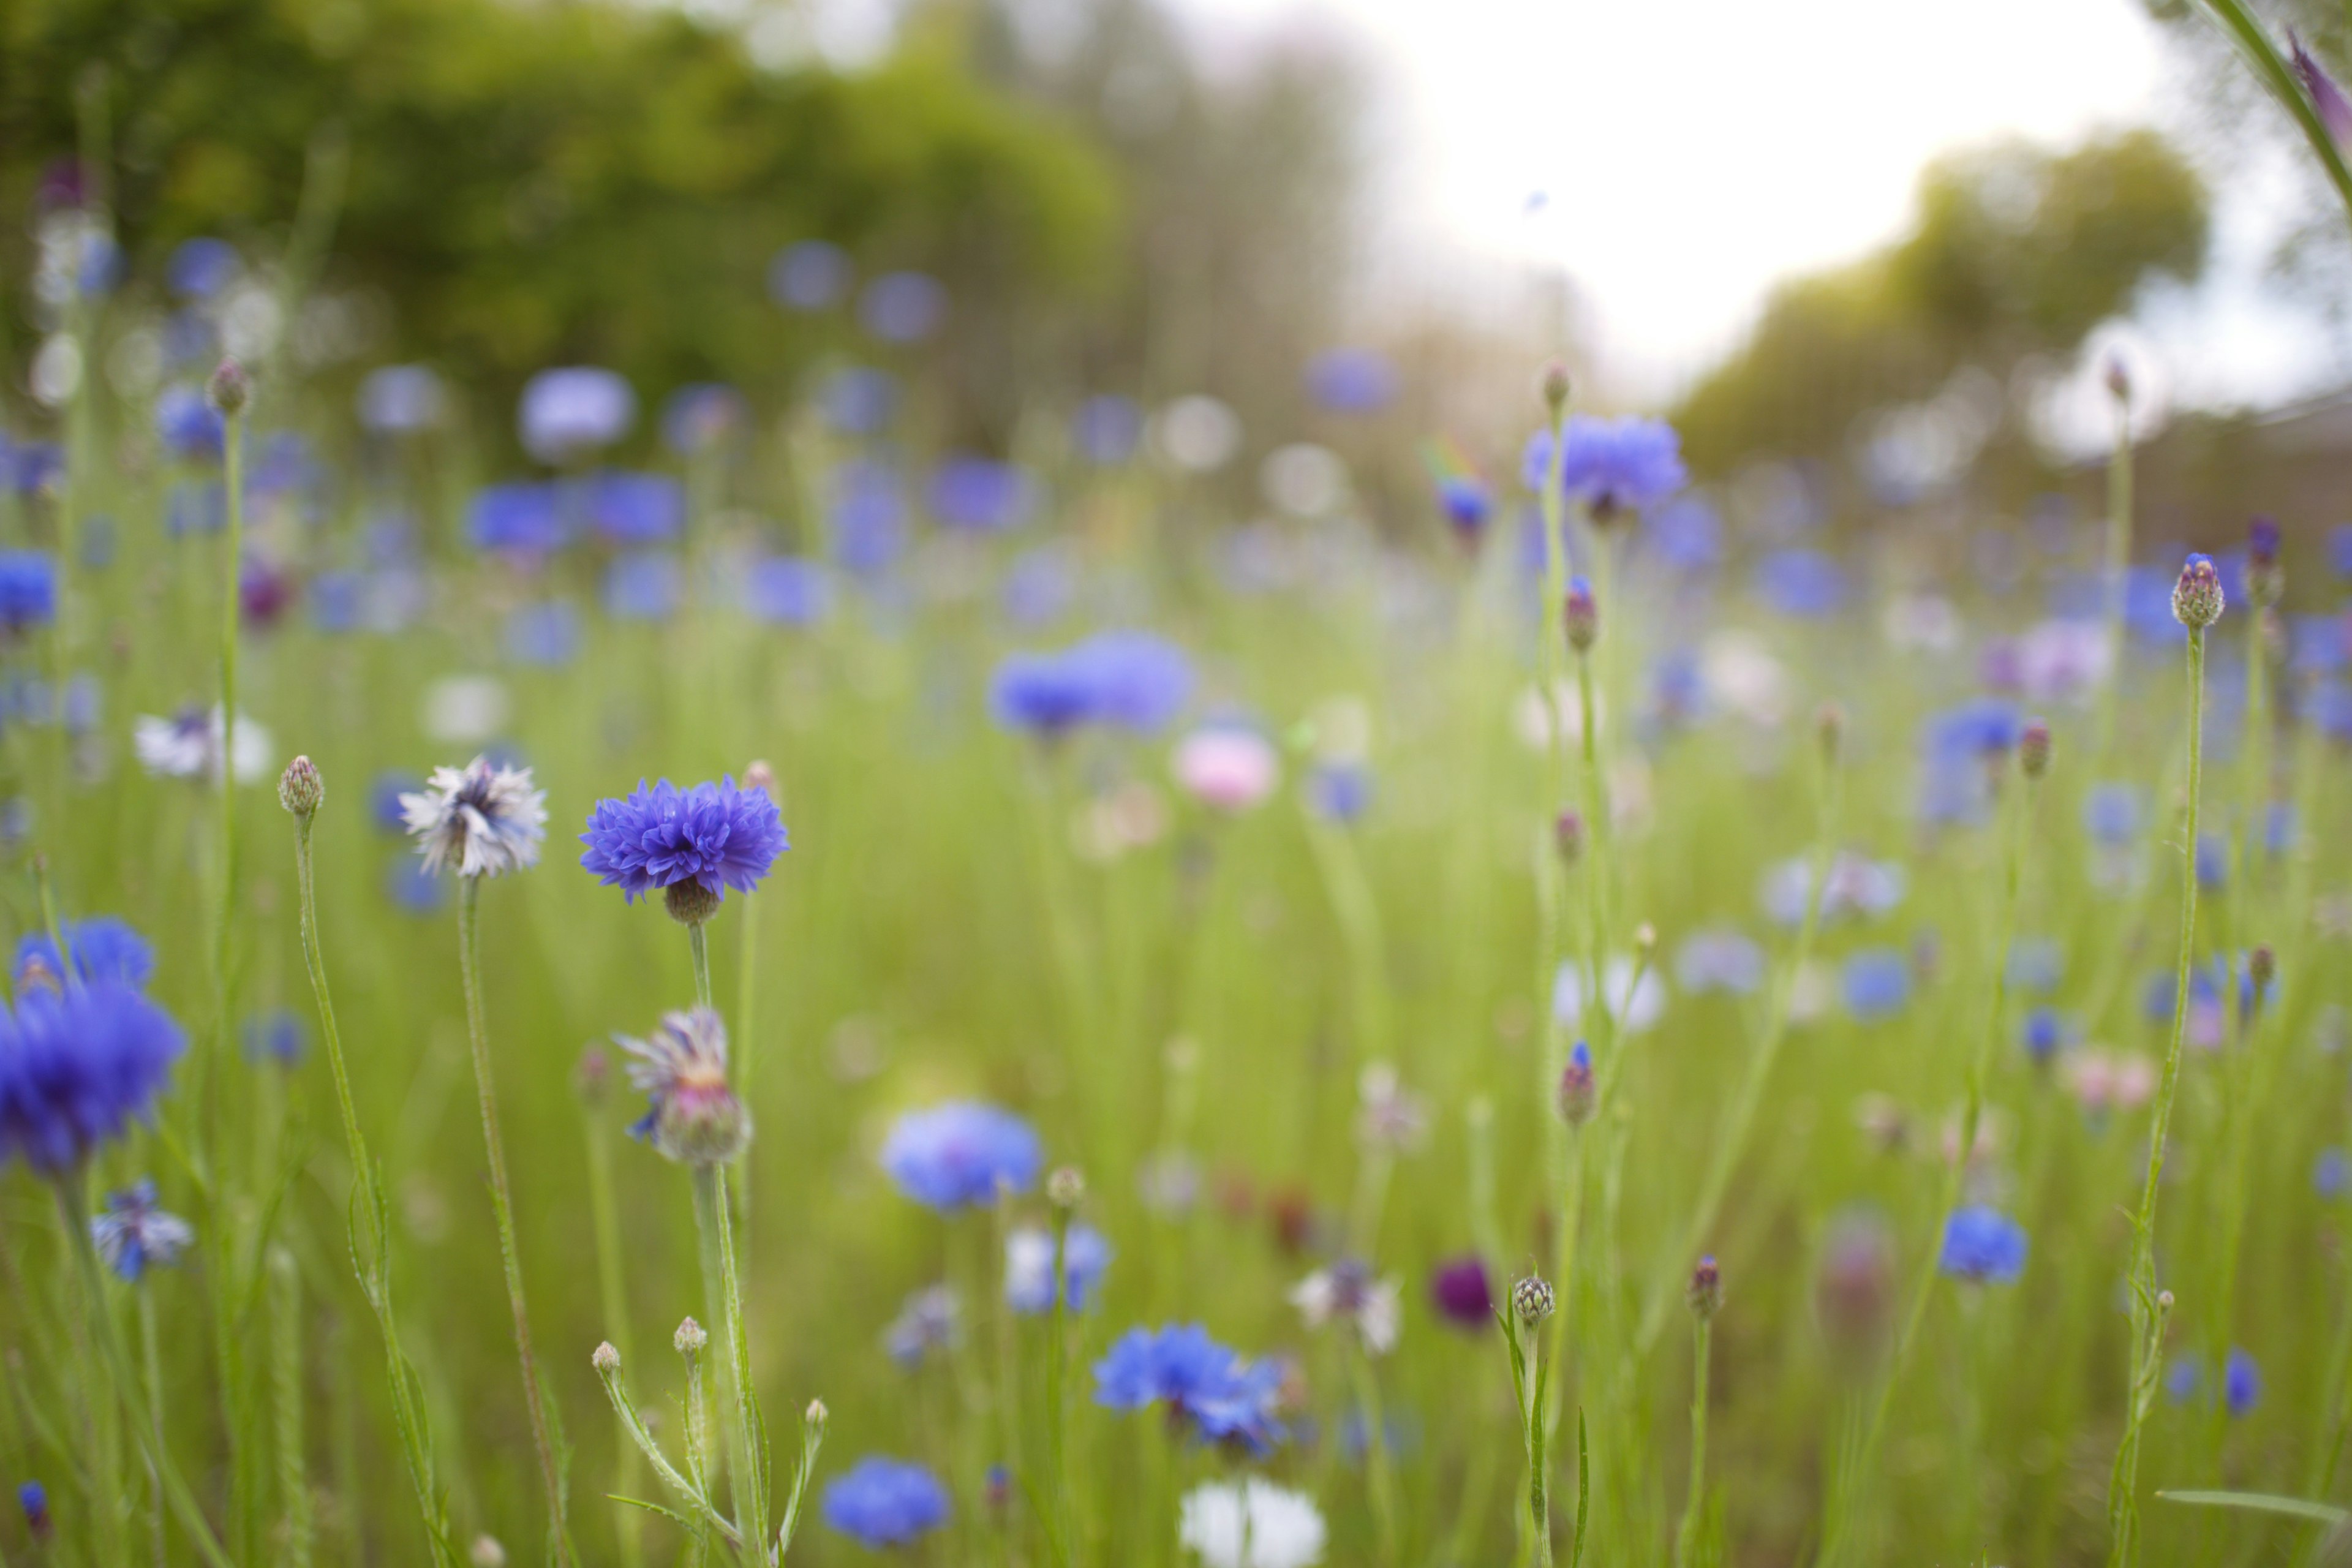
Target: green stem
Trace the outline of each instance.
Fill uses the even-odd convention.
[[[1393,1467],[1388,1448],[1383,1406],[1369,1349],[1359,1341],[1345,1352],[1366,1432],[1366,1463],[1378,1539],[1378,1562],[1392,1565],[1397,1560],[1397,1509]]]
[[[539,1466],[551,1512],[551,1542],[557,1563],[568,1568],[572,1560],[562,1490],[530,1333],[484,1014],[479,970],[478,877],[461,878],[458,912],[460,963],[471,1051],[493,1205],[517,1351]]]
[[[588,1154],[589,1200],[597,1260],[600,1304],[607,1337],[627,1365],[634,1355],[625,1279],[622,1271],[622,1238],[612,1182],[610,1137],[605,1119],[588,1108],[583,1114]],[[643,1560],[642,1510],[625,1504],[616,1506],[615,1524],[624,1568],[638,1568]],[[640,1457],[623,1423],[614,1481],[623,1495],[634,1495],[639,1484]]]
[[[740,1551],[742,1539],[733,1522],[714,1509],[703,1491],[677,1471],[660,1448],[620,1381],[621,1365],[616,1353],[610,1367],[598,1363],[597,1372],[625,1431],[661,1480],[692,1509],[696,1521],[708,1522],[732,1550]]]
[[[694,921],[688,924],[697,1005],[700,1009],[715,1011],[705,922]]]
[[[694,1207],[708,1312],[723,1326],[725,1339],[726,1390],[734,1417],[729,1433],[730,1462],[734,1481],[732,1500],[735,1521],[744,1540],[762,1543],[768,1539],[765,1479],[755,1394],[752,1387],[723,1165],[708,1164],[692,1168]]]
[[[1688,1495],[1675,1549],[1676,1568],[1687,1568],[1696,1559],[1704,1507],[1707,1413],[1710,1363],[1710,1320],[1704,1313],[1696,1318],[1695,1332],[1694,1392],[1691,1411],[1692,1451]]]
[[[152,1289],[141,1289],[136,1293],[143,1379],[152,1421],[155,1446],[160,1449],[164,1442],[164,1416],[157,1319]],[[151,1465],[150,1534],[156,1568],[163,1568],[167,1562],[166,1502],[162,1477]]]
[[[285,1248],[274,1248],[268,1262],[273,1286],[275,1417],[279,1457],[278,1481],[285,1515],[283,1562],[290,1568],[309,1568],[313,1548],[314,1519],[305,1452],[300,1283],[294,1258]]]
[[[2104,571],[2104,641],[2110,671],[2100,694],[2094,760],[2102,770],[2108,764],[2116,737],[2125,644],[2126,585],[2133,533],[2133,452],[2128,399],[2116,398],[2116,434],[2107,473],[2108,514],[2105,532]]]
[[[1066,1384],[1067,1354],[1066,1252],[1071,1216],[1068,1207],[1057,1203],[1053,1209],[1054,1261],[1052,1277],[1055,1286],[1049,1321],[1049,1342],[1045,1380],[1047,1483],[1050,1489],[1048,1510],[1055,1562],[1066,1565],[1073,1560],[1071,1491],[1067,1466],[1066,1433],[1067,1421]]]

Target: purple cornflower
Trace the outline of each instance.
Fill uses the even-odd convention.
[[[1314,401],[1328,411],[1347,415],[1375,414],[1396,399],[1400,378],[1394,365],[1378,352],[1358,347],[1339,347],[1323,353],[1310,362],[1306,377],[1307,389]]]
[[[115,982],[133,989],[143,989],[152,973],[153,961],[150,945],[129,924],[112,916],[94,916],[84,920],[61,921],[59,930],[67,951],[72,957],[74,978],[85,983]],[[35,931],[19,939],[12,971],[18,987],[26,986],[31,964],[37,960],[53,982],[62,979],[66,971],[56,945],[46,931]]]
[[[956,1101],[901,1116],[889,1131],[879,1156],[882,1166],[907,1196],[939,1211],[995,1204],[1001,1189],[1020,1193],[1034,1184],[1042,1163],[1042,1149],[1035,1133],[1024,1120],[1000,1108],[981,1102]]]
[[[1683,488],[1688,479],[1675,431],[1663,421],[1632,416],[1612,419],[1579,415],[1567,421],[1560,454],[1560,489],[1567,499],[1584,502],[1596,522],[1608,523],[1622,511],[1641,511],[1668,499]],[[1524,453],[1523,472],[1529,489],[1541,494],[1552,465],[1551,433],[1539,430],[1528,442]]]
[[[562,466],[621,439],[634,425],[636,410],[635,395],[627,381],[613,371],[592,367],[564,367],[538,373],[525,386],[519,408],[519,434],[523,447],[534,458],[551,466]]]
[[[1052,1310],[1058,1294],[1055,1279],[1055,1239],[1051,1231],[1032,1226],[1013,1230],[1006,1238],[1004,1289],[1006,1301],[1015,1312],[1035,1315]],[[1097,1230],[1082,1223],[1070,1226],[1062,1245],[1061,1270],[1066,1307],[1072,1311],[1087,1310],[1113,1256],[1111,1247]]]
[[[2013,1283],[2021,1275],[2028,1255],[2028,1237],[2021,1225],[1990,1207],[1971,1205],[1954,1211],[1948,1220],[1939,1254],[1939,1269],[1948,1276],[1971,1283]]]
[[[1236,1442],[1255,1453],[1265,1454],[1286,1435],[1274,1412],[1282,1375],[1276,1362],[1246,1363],[1233,1351],[1212,1341],[1203,1328],[1197,1324],[1128,1331],[1095,1366],[1097,1404],[1114,1409],[1139,1409],[1156,1404],[1167,1405],[1171,1420],[1187,1421],[1206,1440]]]
[[[0,1026],[0,1160],[19,1157],[38,1174],[60,1176],[79,1166],[100,1144],[121,1134],[130,1122],[145,1116],[168,1080],[171,1066],[184,1047],[184,1035],[168,1014],[136,990],[115,981],[101,980],[59,991],[44,988],[19,994],[14,1016]]]
[[[763,791],[739,786],[730,774],[718,783],[705,782],[683,792],[665,778],[649,789],[642,781],[630,796],[600,800],[588,816],[581,865],[606,885],[620,886],[630,903],[639,895],[695,883],[715,906],[730,888],[748,894],[769,873],[777,856],[790,847],[776,805]]]
[[[677,481],[664,475],[625,471],[600,471],[585,486],[584,511],[597,536],[613,544],[625,547],[657,544],[675,540],[683,530],[686,510],[685,491]]]
[[[2256,1363],[2247,1351],[2233,1347],[2229,1352],[2225,1364],[2223,1384],[2225,1403],[2230,1415],[2234,1417],[2242,1417],[2251,1412],[2261,1398],[2263,1384]]]
[[[740,1153],[751,1137],[751,1117],[730,1084],[726,1030],[719,1015],[709,1008],[667,1013],[648,1039],[614,1036],[614,1043],[634,1058],[627,1069],[631,1086],[648,1095],[648,1110],[628,1131],[670,1160],[695,1166],[723,1164]]]
[[[877,1456],[866,1457],[848,1471],[828,1482],[821,1505],[826,1524],[871,1550],[908,1544],[946,1523],[950,1510],[950,1495],[939,1480],[922,1466]]]
[[[43,552],[28,551],[0,552],[0,633],[19,637],[35,626],[46,625],[54,619],[56,608],[56,565],[53,558]]]
[[[424,790],[400,796],[406,830],[417,840],[424,872],[436,877],[446,867],[466,877],[496,876],[536,864],[546,822],[544,793],[534,788],[530,768],[500,766],[479,755],[463,768],[436,767]]]
[[[136,1284],[149,1263],[168,1267],[176,1264],[182,1252],[194,1242],[194,1231],[185,1220],[162,1210],[152,1179],[142,1179],[130,1187],[107,1194],[101,1211],[90,1220],[91,1238],[100,1258],[121,1280]]]
[[[1441,1262],[1431,1272],[1429,1289],[1432,1303],[1441,1317],[1456,1326],[1475,1331],[1484,1331],[1494,1323],[1495,1302],[1490,1276],[1482,1258],[1473,1254]]]

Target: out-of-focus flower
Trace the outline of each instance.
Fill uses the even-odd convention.
[[[1608,1009],[1622,1029],[1638,1034],[1654,1026],[1664,1014],[1667,999],[1665,984],[1654,967],[1641,967],[1638,985],[1635,980],[1637,965],[1632,957],[1622,954],[1611,957],[1603,967],[1601,990],[1608,1002]],[[1577,1028],[1584,1018],[1587,988],[1583,970],[1575,960],[1564,961],[1556,973],[1551,1000],[1554,1017],[1564,1028]]]
[[[958,1101],[904,1115],[893,1125],[880,1153],[882,1166],[905,1194],[929,1207],[942,1211],[994,1205],[1002,1192],[1024,1192],[1035,1182],[1043,1161],[1041,1143],[1028,1123],[1007,1110],[984,1103]]]
[[[1097,1403],[1111,1409],[1134,1409],[1164,1404],[1174,1419],[1185,1421],[1206,1441],[1234,1443],[1255,1454],[1266,1453],[1286,1435],[1275,1414],[1283,1377],[1279,1363],[1250,1363],[1211,1339],[1200,1325],[1171,1326],[1156,1331],[1139,1328],[1127,1331],[1095,1366]]]
[[[623,438],[634,425],[636,412],[635,395],[627,382],[614,372],[596,367],[567,367],[540,372],[525,385],[519,409],[519,435],[525,450],[543,463],[560,467],[580,459]]]
[[[1765,956],[1759,944],[1734,930],[1717,929],[1695,931],[1678,948],[1675,964],[1676,978],[1683,989],[1695,994],[1721,991],[1739,994],[1751,994],[1761,985],[1765,973]]]
[[[37,1174],[58,1178],[74,1171],[101,1144],[121,1136],[131,1122],[145,1119],[166,1085],[172,1065],[184,1048],[184,1035],[169,1015],[137,990],[116,982],[101,980],[61,988],[39,987],[18,994],[13,1017],[0,1024],[0,1163],[18,1158]]]
[[[494,677],[484,675],[451,675],[425,688],[419,720],[425,734],[435,742],[455,745],[475,745],[489,741],[506,722],[510,707],[507,687]]]
[[[827,1526],[870,1549],[905,1545],[944,1525],[950,1512],[948,1490],[929,1471],[919,1465],[871,1455],[827,1484],[820,1505]]]
[[[204,237],[187,239],[175,247],[166,263],[166,282],[173,293],[184,299],[208,300],[219,295],[235,281],[244,264],[234,246],[217,237]]]
[[[770,296],[777,304],[793,310],[811,313],[836,304],[846,293],[853,270],[848,257],[837,246],[814,238],[789,246],[776,253],[766,274]]]
[[[1273,744],[1254,730],[1220,723],[1193,731],[1176,747],[1172,770],[1179,784],[1198,801],[1214,810],[1230,815],[1247,810],[1263,802],[1279,784],[1281,770],[1279,755]]]
[[[833,577],[820,563],[801,557],[775,556],[754,561],[744,570],[744,605],[756,618],[773,625],[806,627],[824,619],[833,601]]]
[[[642,546],[673,542],[682,532],[686,510],[685,492],[679,483],[665,475],[610,470],[597,473],[587,482],[583,501],[584,513],[597,535],[608,542],[622,546]]]
[[[1357,822],[1371,805],[1373,783],[1370,770],[1359,763],[1327,761],[1317,764],[1309,779],[1310,800],[1318,814],[1332,821],[1344,825]]]
[[[1071,1224],[1062,1243],[1061,1275],[1065,1291],[1056,1289],[1055,1263],[1055,1243],[1053,1232],[1034,1226],[1013,1229],[1006,1237],[1004,1287],[1006,1302],[1017,1312],[1034,1315],[1050,1311],[1060,1296],[1070,1311],[1087,1311],[1113,1256],[1109,1245],[1092,1226]]]
[[[571,532],[561,492],[551,484],[509,483],[487,487],[475,494],[467,510],[467,540],[476,549],[528,562],[558,551],[568,542]]]
[[[1394,1348],[1402,1327],[1399,1284],[1392,1279],[1376,1279],[1369,1266],[1354,1259],[1341,1259],[1307,1276],[1289,1294],[1309,1330],[1335,1321],[1354,1329],[1367,1353],[1378,1357]]]
[[[1414,1152],[1426,1139],[1429,1112],[1420,1098],[1405,1088],[1393,1066],[1384,1062],[1367,1063],[1359,1078],[1358,1138],[1367,1148],[1392,1154]]]
[[[617,555],[607,564],[603,582],[603,602],[606,614],[617,620],[659,621],[668,619],[676,611],[684,589],[683,570],[677,557],[662,551],[640,550]]]
[[[1956,1210],[1947,1221],[1938,1260],[1939,1269],[1948,1276],[1975,1284],[2012,1284],[2021,1276],[2027,1258],[2028,1239],[2021,1226],[2007,1216],[1989,1207],[1971,1205]]]
[[[930,510],[940,521],[950,527],[979,532],[1000,532],[1017,528],[1029,520],[1037,506],[1037,487],[1027,471],[1011,463],[965,455],[945,460],[933,472],[929,493]]]
[[[226,722],[218,705],[209,710],[191,705],[172,717],[142,716],[134,722],[133,748],[142,766],[152,775],[221,781]],[[233,773],[238,784],[255,783],[270,771],[276,750],[268,731],[241,713],[236,721]]]
[[[2067,1084],[2086,1114],[2098,1119],[2112,1110],[2133,1110],[2147,1103],[2155,1091],[2157,1077],[2156,1066],[2143,1055],[2084,1049],[2069,1056],[2065,1069]]]
[[[1846,571],[1832,555],[1810,549],[1790,548],[1773,552],[1756,563],[1754,584],[1759,596],[1780,614],[1797,618],[1820,618],[1835,615],[1845,604],[1849,591]]]
[[[159,396],[154,410],[155,431],[168,456],[184,462],[217,462],[224,453],[226,428],[222,416],[207,402],[202,388],[193,384],[182,383],[166,387]]]
[[[153,960],[151,947],[136,931],[121,919],[104,915],[60,922],[59,933],[72,960],[72,977],[84,984],[109,980],[138,990],[144,987],[152,974]],[[37,931],[21,937],[16,950],[11,973],[20,990],[27,984],[28,967],[37,962],[54,982],[66,979],[66,969],[56,946],[47,931]]]
[[[2305,50],[2300,39],[2290,33],[2293,68],[2309,98],[2311,105],[2330,140],[2347,156],[2352,156],[2352,104],[2320,64]]]
[[[1484,1260],[1474,1253],[1442,1262],[1432,1269],[1429,1285],[1432,1304],[1444,1320],[1465,1330],[1481,1331],[1493,1326],[1495,1305],[1491,1277]]]
[[[2263,1386],[2258,1368],[2252,1355],[2242,1348],[2232,1347],[2226,1360],[2224,1373],[2224,1402],[2231,1416],[2241,1418],[2251,1413],[2260,1399]]]
[[[664,444],[672,451],[686,457],[715,450],[731,439],[747,425],[749,415],[741,395],[732,387],[719,383],[697,383],[677,388],[665,403],[661,424]]]
[[[885,1330],[884,1342],[887,1352],[900,1368],[912,1371],[933,1351],[950,1349],[960,1337],[961,1306],[953,1289],[942,1283],[919,1289],[906,1299],[898,1314]]]
[[[2322,1152],[2314,1164],[2313,1184],[2315,1192],[2324,1199],[2334,1200],[2343,1197],[2347,1191],[2352,1191],[2352,1160],[2342,1148],[2332,1147]]]
[[[1860,1021],[1876,1021],[1894,1016],[1908,1001],[1911,985],[1910,960],[1894,949],[1876,948],[1861,950],[1848,956],[1843,970],[1843,990],[1847,1009]]]
[[[299,1016],[287,1008],[278,1007],[245,1019],[241,1031],[247,1057],[257,1062],[269,1062],[285,1068],[299,1065],[307,1047],[307,1033]]]
[[[432,369],[420,363],[385,366],[371,373],[362,384],[357,397],[357,415],[363,427],[378,435],[396,436],[415,434],[436,426],[446,415],[446,396],[441,379]]]
[[[1633,416],[1612,419],[1577,414],[1567,421],[1559,458],[1559,484],[1564,496],[1585,504],[1596,521],[1606,522],[1622,511],[1643,511],[1678,492],[1688,479],[1674,427],[1661,421]],[[1528,442],[1523,457],[1523,471],[1528,489],[1541,494],[1553,463],[1551,433],[1539,430]]]
[[[740,1155],[751,1137],[751,1115],[730,1087],[726,1031],[719,1015],[708,1007],[666,1013],[656,1030],[645,1039],[615,1036],[615,1043],[633,1058],[627,1068],[631,1086],[649,1096],[646,1112],[629,1130],[632,1135],[644,1139],[667,1158],[698,1168],[723,1164]]]
[[[542,668],[559,668],[568,664],[577,656],[583,636],[578,606],[564,599],[520,605],[509,614],[505,627],[504,642],[508,657],[516,663]]]
[[[1139,445],[1143,431],[1143,415],[1132,400],[1113,395],[1097,395],[1081,404],[1072,418],[1072,442],[1085,460],[1101,468],[1127,463]]]
[[[112,1272],[128,1283],[138,1283],[148,1264],[173,1267],[194,1239],[194,1228],[184,1220],[162,1209],[153,1180],[142,1179],[130,1187],[109,1194],[100,1213],[90,1220],[91,1237],[100,1258]]]
[[[11,637],[21,637],[36,626],[47,625],[54,618],[56,608],[56,563],[54,558],[43,552],[29,551],[0,551],[0,633]]]
[[[1205,1568],[1311,1568],[1321,1562],[1328,1534],[1324,1521],[1311,1498],[1251,1476],[1237,1481],[1205,1481],[1181,1500],[1179,1526],[1180,1543],[1199,1556]]]
[[[871,335],[885,342],[905,345],[929,336],[943,318],[947,305],[946,292],[935,279],[915,270],[886,273],[869,282],[859,298],[859,321]]]
[[[1309,363],[1306,377],[1308,393],[1319,405],[1335,414],[1360,415],[1377,413],[1396,399],[1400,378],[1393,364],[1381,353],[1365,348],[1339,347],[1321,353]]]

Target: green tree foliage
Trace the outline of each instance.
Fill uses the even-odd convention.
[[[1922,174],[1912,232],[1883,250],[1843,268],[1793,280],[1774,292],[1744,345],[1691,391],[1676,416],[1692,455],[1705,467],[1720,468],[1753,453],[1825,454],[1836,451],[1857,416],[1890,403],[1927,396],[1961,367],[1974,365],[2002,376],[2030,356],[2071,354],[2099,323],[2127,310],[2141,286],[2159,277],[2190,281],[2201,272],[2209,225],[2207,193],[2195,172],[2156,133],[2138,129],[2095,139],[2063,153],[2010,142],[1940,159]]]
[[[735,33],[699,25],[673,11],[602,4],[516,5],[499,0],[19,0],[0,9],[0,200],[24,212],[43,169],[76,147],[75,83],[104,66],[114,146],[112,198],[124,244],[143,272],[188,236],[215,232],[268,256],[294,211],[308,145],[322,127],[340,127],[352,156],[329,281],[374,291],[391,305],[395,353],[421,355],[497,389],[554,360],[611,363],[651,387],[714,374],[757,385],[792,360],[794,342],[761,286],[767,260],[782,243],[816,236],[845,245],[870,269],[919,266],[947,279],[962,321],[1022,313],[1096,289],[1114,255],[1116,187],[1083,132],[971,77],[950,53],[910,48],[870,73],[763,69]],[[21,279],[24,239],[9,236],[0,269]]]

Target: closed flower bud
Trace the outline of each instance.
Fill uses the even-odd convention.
[[[1580,812],[1570,808],[1560,813],[1555,821],[1555,840],[1563,863],[1572,869],[1580,860],[1586,838],[1586,825]]]
[[[2020,765],[2024,776],[2031,780],[2039,780],[2046,773],[2052,755],[2052,735],[2048,724],[2038,717],[2028,721],[2021,731],[2019,744]]]
[[[698,926],[706,922],[717,913],[721,905],[721,896],[696,880],[688,879],[671,884],[664,891],[665,908],[673,919],[684,925]]]
[[[1710,1255],[1701,1258],[1695,1268],[1686,1289],[1686,1300],[1692,1312],[1702,1321],[1711,1320],[1721,1307],[1722,1287],[1717,1260]]]
[[[1598,607],[1589,581],[1580,575],[1570,578],[1566,591],[1563,610],[1566,640],[1572,650],[1580,654],[1590,649],[1597,639],[1601,628]]]
[[[2281,531],[2275,518],[2257,516],[2250,522],[2248,535],[2248,560],[2245,580],[2250,597],[2257,606],[2274,606],[2284,595],[2284,578],[2279,560]]]
[[[1644,921],[1636,926],[1632,943],[1637,959],[1646,961],[1654,953],[1658,942],[1658,935],[1654,923]]]
[[[225,416],[234,417],[243,413],[250,401],[251,384],[248,372],[234,358],[225,358],[211,375],[206,386],[206,396],[213,408]]]
[[[813,1398],[804,1409],[803,1419],[805,1425],[821,1427],[827,1422],[829,1415],[828,1408],[821,1398]]]
[[[1815,721],[1817,742],[1824,765],[1834,765],[1840,758],[1847,719],[1843,706],[1833,702],[1823,702],[1816,711]]]
[[[680,1355],[690,1358],[698,1356],[708,1345],[708,1333],[693,1318],[689,1316],[682,1320],[675,1332],[673,1342],[674,1347]]]
[[[1591,1119],[1597,1107],[1597,1090],[1589,1048],[1584,1041],[1577,1041],[1559,1080],[1556,1096],[1557,1109],[1563,1121],[1572,1128],[1580,1128]]]
[[[1556,416],[1568,400],[1571,388],[1570,374],[1564,363],[1552,361],[1544,367],[1539,379],[1540,395],[1547,408]]]
[[[1513,1287],[1512,1297],[1513,1309],[1520,1323],[1528,1329],[1538,1326],[1551,1315],[1555,1308],[1554,1289],[1541,1278],[1531,1276],[1517,1281]]]
[[[743,787],[761,792],[774,801],[777,794],[777,783],[771,765],[765,760],[755,760],[747,766],[743,777]]]
[[[611,1061],[608,1054],[601,1046],[592,1045],[583,1049],[575,1068],[574,1086],[583,1104],[593,1108],[603,1105],[611,1085]]]
[[[1055,1168],[1047,1177],[1045,1191],[1049,1203],[1059,1209],[1067,1210],[1076,1208],[1085,1195],[1086,1184],[1082,1173],[1075,1167],[1066,1165]]]
[[[2276,975],[2276,960],[2274,951],[2266,943],[2253,948],[2248,956],[2247,966],[2248,975],[2258,993],[2271,984]]]
[[[2172,608],[2177,620],[2193,631],[2210,626],[2220,619],[2225,607],[2225,598],[2219,573],[2212,560],[2200,552],[2189,555],[2172,594]]]
[[[308,818],[316,813],[323,800],[323,780],[315,764],[305,755],[299,755],[289,763],[281,777],[278,795],[284,809],[299,818]]]
[[[483,1534],[475,1538],[468,1548],[468,1561],[471,1568],[506,1568],[509,1559],[506,1551],[497,1539],[488,1534]]]
[[[608,1375],[617,1373],[621,1365],[619,1352],[609,1341],[600,1342],[592,1354],[592,1364],[599,1373]]]

